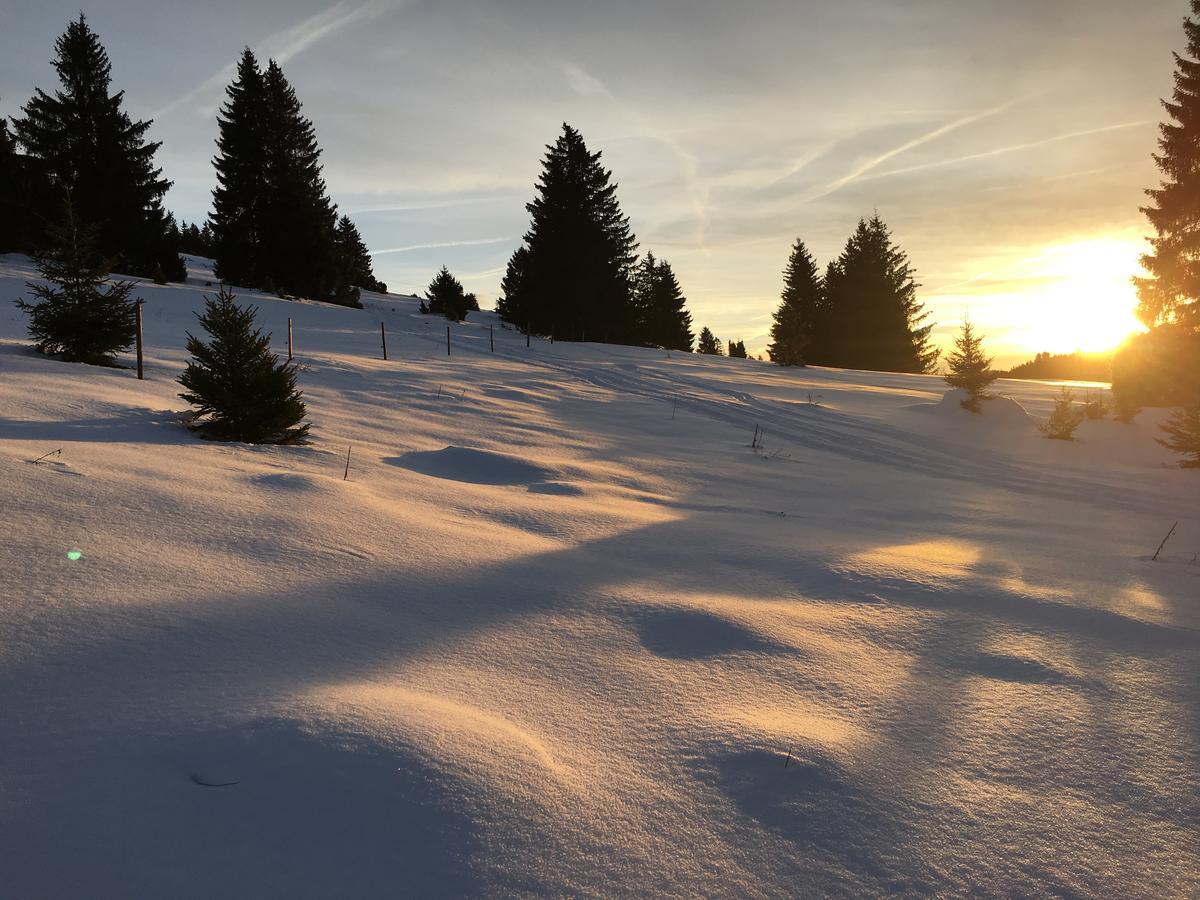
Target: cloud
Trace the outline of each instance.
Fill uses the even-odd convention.
[[[398,0],[370,0],[354,3],[349,0],[340,0],[335,4],[295,25],[270,35],[253,47],[257,55],[273,59],[282,64],[335,33],[359,21],[376,16],[395,6]],[[216,93],[231,81],[236,71],[236,62],[231,62],[196,87],[152,113],[150,118],[159,119],[197,100]],[[207,105],[200,110],[206,114],[212,113]]]

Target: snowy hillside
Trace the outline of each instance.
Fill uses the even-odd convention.
[[[364,312],[243,293],[282,352],[291,316],[314,443],[295,449],[204,442],[181,427],[177,378],[210,275],[197,259],[189,285],[144,285],[147,376],[51,361],[27,349],[24,318],[11,303],[34,272],[24,257],[0,256],[0,763],[0,874],[8,897],[410,896],[484,894],[735,896],[942,894],[1197,897],[1200,889],[1200,473],[1174,469],[1146,412],[1134,426],[1086,422],[1074,444],[1045,440],[1037,431],[1058,386],[1004,380],[982,419],[962,411],[934,377],[777,368],[760,362],[524,339],[484,313],[450,329],[406,300],[367,294]],[[1156,563],[1149,559],[1174,521],[1180,525]],[[388,362],[379,354],[380,321],[389,331]]]

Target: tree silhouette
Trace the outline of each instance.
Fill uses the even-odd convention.
[[[981,412],[980,401],[987,396],[986,390],[1000,375],[990,367],[992,359],[984,354],[982,346],[982,336],[975,335],[972,324],[968,320],[963,323],[959,336],[955,340],[956,351],[946,356],[950,372],[945,376],[945,381],[952,387],[966,391],[968,396],[961,402],[963,407],[974,413]]]
[[[691,352],[693,342],[692,319],[686,308],[686,300],[670,264],[664,260],[656,260],[652,253],[647,253],[644,261],[638,265],[634,275],[633,301],[637,335],[640,342],[646,345]]]
[[[801,239],[797,239],[794,244],[784,274],[784,287],[780,305],[775,312],[771,333],[771,340],[767,350],[770,360],[781,366],[803,366],[809,353],[819,353],[825,348],[818,331],[823,302],[823,283],[815,261]]]
[[[521,248],[514,253],[504,279],[499,310],[505,320],[565,339],[586,339],[610,342],[636,342],[637,336],[631,294],[636,242],[616,198],[616,184],[611,181],[611,173],[600,165],[600,153],[589,151],[578,131],[564,123],[562,135],[546,150],[535,199],[526,206],[532,221]]]
[[[700,333],[697,346],[697,352],[708,355],[723,355],[721,343],[708,327],[703,327]]]
[[[62,216],[57,206],[65,192],[70,193],[74,217],[93,226],[96,251],[126,273],[182,280],[187,274],[170,239],[169,222],[160,201],[171,185],[153,163],[160,143],[145,139],[151,120],[133,122],[123,109],[124,91],[111,93],[111,63],[99,39],[81,13],[56,41],[53,65],[62,87],[51,95],[38,88],[12,124],[18,142],[55,185],[55,195],[41,198],[56,206],[31,210],[34,215],[53,222]]]

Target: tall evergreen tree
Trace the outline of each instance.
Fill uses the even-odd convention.
[[[186,389],[178,396],[197,407],[197,428],[217,439],[256,443],[298,443],[306,438],[310,425],[301,423],[306,413],[302,395],[296,386],[297,368],[290,362],[282,362],[270,350],[270,336],[255,327],[256,310],[252,307],[240,307],[235,301],[235,296],[222,287],[216,298],[206,298],[205,312],[196,316],[211,338],[208,344],[188,333],[187,348],[192,357],[178,382]]]
[[[701,354],[710,355],[723,355],[721,343],[707,326],[704,326],[700,333],[697,345],[697,352]]]
[[[15,304],[29,315],[29,332],[39,352],[61,355],[64,360],[99,365],[113,365],[117,353],[128,349],[135,340],[135,302],[130,299],[133,283],[125,281],[108,282],[109,265],[96,252],[94,229],[79,224],[68,199],[63,222],[50,228],[51,248],[35,257],[43,282],[26,284],[38,301],[31,303],[19,298]]]
[[[122,107],[125,92],[110,93],[111,66],[104,48],[81,14],[56,41],[54,66],[63,87],[52,95],[38,89],[13,124],[17,140],[29,156],[39,161],[55,185],[57,198],[69,191],[78,219],[95,224],[97,250],[125,272],[144,275],[160,274],[178,281],[187,275],[170,238],[168,223],[161,201],[171,184],[154,164],[154,156],[161,144],[145,139],[152,121],[132,121]],[[42,209],[34,212],[52,221],[59,217],[57,209]]]
[[[264,129],[267,137],[264,230],[261,242],[264,271],[275,289],[304,296],[325,299],[333,296],[337,287],[337,260],[335,243],[336,211],[328,196],[319,161],[320,153],[311,121],[302,115],[300,102],[278,64],[271,59],[263,76],[266,111]]]
[[[211,220],[216,252],[216,274],[225,281],[319,299],[349,299],[348,286],[341,281],[336,231],[336,209],[328,197],[319,162],[320,152],[311,121],[303,116],[299,100],[279,65],[272,59],[263,72],[250,49],[243,51],[235,79],[227,89],[227,100],[219,116],[218,156],[214,160],[218,181]]]
[[[883,371],[923,373],[933,371],[939,352],[928,343],[933,324],[923,324],[929,316],[918,298],[913,269],[905,253],[893,243],[889,230],[877,214],[869,220],[861,220],[839,258],[828,267],[825,282],[825,312],[822,318],[823,363],[842,367]]]
[[[775,311],[768,353],[771,360],[782,367],[804,365],[810,354],[820,354],[823,349],[819,326],[823,297],[823,282],[814,259],[801,239],[796,239],[784,272],[784,288],[779,308]]]
[[[638,341],[646,345],[691,352],[694,337],[691,329],[692,318],[686,307],[686,300],[670,264],[664,260],[656,260],[652,253],[648,253],[635,270],[633,297],[635,328]]]
[[[1200,22],[1188,17],[1183,23],[1187,46],[1186,55],[1174,54],[1176,64],[1175,83],[1172,100],[1162,102],[1171,120],[1160,125],[1159,152],[1153,157],[1164,177],[1159,187],[1146,191],[1153,203],[1143,209],[1157,235],[1149,239],[1153,250],[1141,259],[1148,276],[1135,279],[1139,297],[1138,317],[1148,326],[1177,322],[1200,329],[1200,266],[1195,262],[1200,256],[1200,86]],[[1191,0],[1192,15],[1200,19],[1200,0]]]
[[[386,286],[377,280],[374,275],[370,253],[353,222],[348,216],[343,215],[338,221],[335,236],[335,242],[339,272],[339,281],[344,285],[360,287],[371,291],[386,292]]]
[[[745,348],[744,341],[736,341],[730,340],[728,344],[728,357],[733,358],[747,359],[747,352]]]
[[[992,359],[983,353],[982,336],[975,335],[972,324],[967,320],[963,324],[960,334],[955,340],[956,351],[948,355],[946,360],[950,371],[944,377],[949,386],[966,391],[968,396],[961,403],[964,408],[975,413],[981,412],[980,401],[987,396],[986,390],[1000,375],[990,367]]]
[[[261,262],[267,175],[266,168],[265,98],[262,74],[253,52],[247,47],[239,59],[236,77],[226,89],[226,100],[218,115],[218,153],[213,161],[218,186],[213,190],[213,207],[209,222],[213,238],[216,277],[226,282],[250,286],[261,286],[265,273]]]
[[[600,152],[590,153],[579,132],[564,123],[562,134],[553,145],[548,145],[535,199],[526,206],[532,223],[506,274],[501,314],[509,321],[564,338],[612,342],[634,341],[637,337],[631,294],[636,241],[616,198],[616,184],[611,182],[611,172],[600,166]]]

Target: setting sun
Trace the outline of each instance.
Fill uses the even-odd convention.
[[[1143,249],[1139,241],[1111,238],[1090,240],[1055,246],[1029,261],[1032,276],[1046,283],[1030,292],[1038,310],[1027,328],[1028,345],[1039,350],[1099,352],[1112,349],[1128,336],[1143,329],[1135,314],[1137,298],[1131,279],[1138,269],[1138,258]]]

